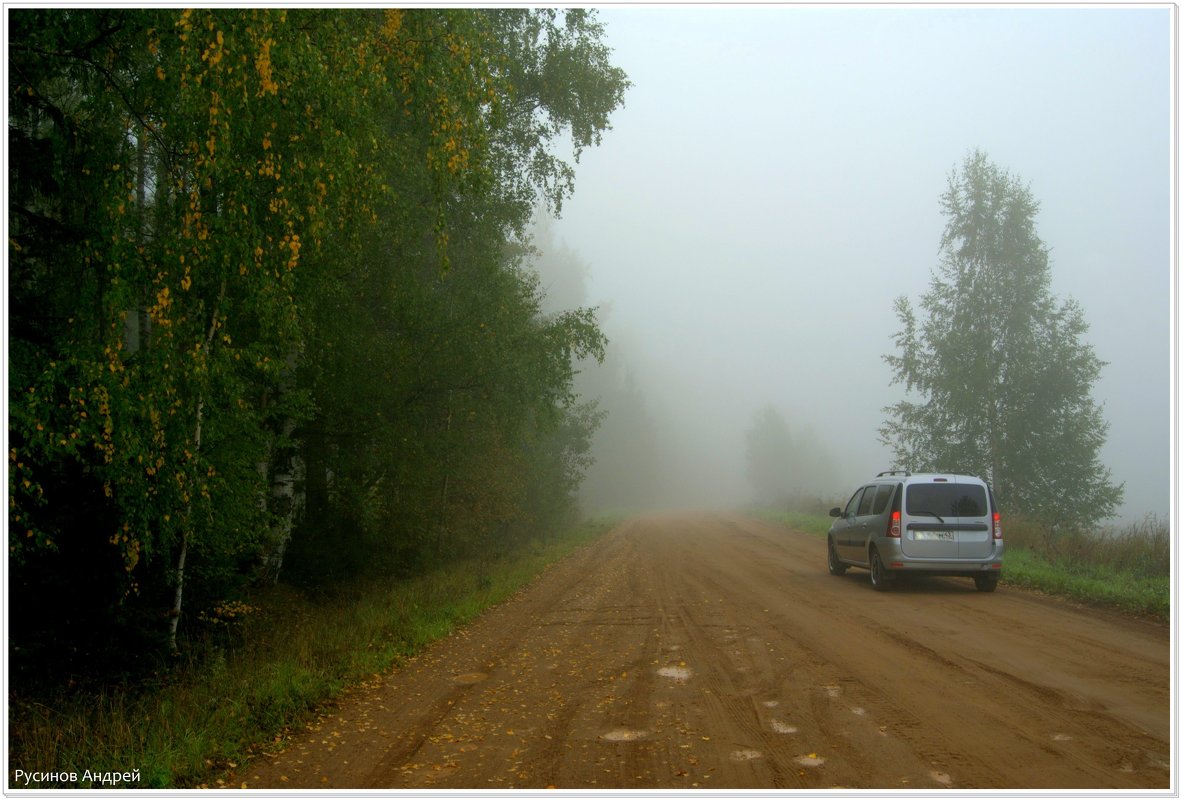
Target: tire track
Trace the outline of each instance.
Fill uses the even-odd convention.
[[[716,790],[749,788],[990,789],[1169,788],[1169,632],[1126,620],[1112,620],[1008,589],[986,596],[953,581],[936,580],[877,594],[856,570],[842,579],[827,575],[823,540],[736,516],[664,515],[632,521],[543,575],[531,588],[392,673],[383,684],[346,699],[290,748],[241,772],[249,787],[385,788],[504,790],[530,788]]]

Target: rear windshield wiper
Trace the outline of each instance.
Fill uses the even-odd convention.
[[[945,522],[943,518],[936,514],[932,512],[924,510],[909,510],[909,514],[916,515],[924,515],[934,517],[942,524]]]

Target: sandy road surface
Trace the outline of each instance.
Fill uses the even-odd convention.
[[[1002,587],[994,594],[977,593],[968,580],[935,579],[876,594],[863,570],[838,578],[825,573],[824,541],[758,521],[723,514],[637,518],[551,569],[525,591],[375,685],[357,691],[281,753],[244,767],[235,780],[253,788],[670,788],[1170,788],[1169,628],[1095,613]]]

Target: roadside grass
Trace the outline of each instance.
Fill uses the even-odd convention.
[[[1127,571],[1111,569],[1102,564],[1093,566],[1056,563],[1037,553],[1020,548],[1011,548],[1007,545],[1003,573],[1003,583],[1063,597],[1086,604],[1120,610],[1131,614],[1165,620],[1169,618],[1170,598],[1170,576],[1146,576]]]
[[[1089,531],[1056,529],[1015,516],[1002,519],[1006,548],[1002,582],[1100,607],[1114,609],[1138,616],[1167,620],[1170,612],[1170,548],[1168,523],[1152,516],[1123,527]],[[828,516],[807,512],[760,509],[753,514],[814,536],[825,537],[832,521]]]
[[[1170,611],[1170,550],[1169,523],[1149,515],[1142,520],[1119,528],[1108,528],[1091,531],[1058,530],[1018,517],[1003,520],[1006,548],[1003,582],[1069,598],[1082,603],[1121,610],[1132,614],[1166,620]]]
[[[808,533],[815,536],[825,537],[832,522],[832,518],[811,513],[788,511],[776,515],[773,519],[786,525],[791,528]]]
[[[554,562],[605,533],[613,524],[599,519],[500,559],[483,559],[457,564],[421,577],[397,581],[366,580],[341,591],[313,599],[282,585],[261,592],[244,605],[227,630],[190,650],[197,656],[140,687],[113,687],[59,692],[53,697],[25,698],[10,692],[9,778],[13,789],[128,787],[147,789],[225,786],[219,778],[265,746],[281,743],[286,731],[313,718],[316,712],[345,689],[377,678],[410,656],[513,595]],[[78,775],[77,781],[16,782],[17,772]],[[105,784],[99,776],[136,770],[140,780]]]

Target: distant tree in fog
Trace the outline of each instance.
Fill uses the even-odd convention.
[[[530,238],[533,251],[532,267],[538,276],[543,296],[543,310],[548,313],[555,313],[587,305],[587,281],[590,274],[590,266],[579,255],[563,242],[556,240],[553,227],[554,219],[540,206],[536,211]]]
[[[579,476],[586,475],[579,489],[579,498],[586,511],[596,512],[645,509],[666,501],[669,466],[666,462],[667,445],[650,403],[634,371],[626,367],[632,347],[619,341],[608,343],[606,360],[586,359],[578,362],[574,387],[580,398],[595,405],[597,428]],[[592,269],[582,257],[554,235],[553,220],[542,208],[538,208],[531,233],[532,267],[544,292],[543,309],[547,314],[556,314],[587,304],[587,282]]]
[[[752,425],[746,435],[746,452],[747,474],[757,503],[782,503],[796,482],[797,478],[792,436],[784,419],[778,410],[772,405],[768,405],[756,412]]]
[[[804,425],[795,431],[794,436],[799,463],[796,488],[798,499],[816,500],[823,501],[831,498],[834,492],[841,493],[846,489],[838,479],[836,465],[829,450],[810,425]]]
[[[595,463],[582,487],[581,497],[590,510],[601,511],[640,510],[662,502],[666,492],[665,482],[670,467],[666,463],[666,446],[652,409],[633,373],[629,371],[620,379],[618,370],[620,355],[609,352],[605,365],[592,367],[585,375],[584,391],[599,401],[606,414],[595,440],[592,451]]]
[[[1051,274],[1048,249],[1037,234],[1034,221],[1039,205],[1025,184],[993,164],[983,152],[968,154],[961,169],[952,173],[940,203],[947,222],[941,243],[941,260],[920,303],[926,318],[920,323],[906,297],[897,298],[894,306],[902,327],[894,336],[898,354],[883,357],[894,370],[894,379],[921,400],[905,400],[884,409],[889,415],[879,434],[902,468],[970,472],[989,477],[1002,507],[1055,522],[1070,523],[1110,517],[1122,499],[1123,485],[1114,485],[1098,457],[1108,427],[1090,393],[1103,365],[1083,338],[1088,328],[1081,309],[1072,299],[1060,303],[1050,292]]]
[[[811,427],[804,426],[794,431],[775,406],[769,404],[756,412],[746,436],[746,454],[747,476],[757,503],[801,505],[830,494],[835,487],[835,471],[832,460]]]

